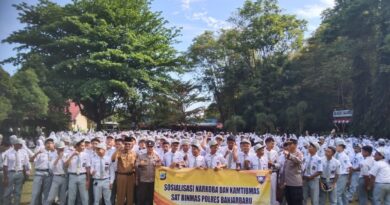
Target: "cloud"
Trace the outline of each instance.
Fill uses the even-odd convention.
[[[335,1],[333,0],[321,0],[318,4],[314,4],[306,5],[302,8],[295,11],[297,15],[306,19],[310,19],[317,18],[321,17],[321,13],[326,9],[334,6],[335,5]]]
[[[191,4],[197,2],[204,1],[202,0],[181,0],[181,6],[183,10],[189,10],[191,8]]]
[[[197,12],[193,13],[190,19],[193,20],[199,20],[204,22],[207,26],[208,27],[215,30],[222,29],[226,29],[231,28],[232,25],[225,21],[216,19],[216,18],[209,16],[207,12]]]

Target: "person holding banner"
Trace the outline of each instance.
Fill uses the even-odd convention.
[[[227,146],[224,147],[222,151],[223,154],[227,164],[227,169],[236,169],[237,162],[238,158],[238,149],[235,141],[236,141],[235,137],[232,135],[230,135],[227,139]]]
[[[207,168],[213,169],[216,171],[218,170],[226,167],[225,162],[225,160],[222,155],[218,153],[218,142],[214,139],[209,142],[210,149],[210,153],[206,155],[205,159]]]
[[[136,165],[139,169],[138,181],[139,181],[138,185],[137,202],[138,205],[153,205],[154,183],[155,175],[155,171],[156,167],[161,167],[161,161],[159,157],[154,150],[154,145],[155,145],[154,141],[147,140],[146,145],[147,148],[146,153],[139,155],[136,162]]]
[[[251,159],[253,156],[254,155],[250,153],[251,143],[248,139],[243,139],[240,144],[241,146],[241,151],[238,155],[238,161],[236,169],[239,170],[249,170],[252,168]]]
[[[187,167],[190,168],[204,168],[206,167],[206,163],[204,157],[200,155],[201,150],[200,152],[201,145],[198,140],[194,140],[191,145],[192,149],[192,156],[194,157],[189,158],[188,164]]]
[[[180,142],[176,139],[173,139],[171,142],[171,151],[168,152],[164,154],[163,162],[163,166],[169,167],[172,168],[181,168],[181,167],[183,163],[183,158],[181,154],[182,153],[178,151]]]
[[[265,145],[264,145],[261,143],[258,144],[254,146],[254,151],[256,152],[256,156],[253,156],[251,160],[252,168],[254,170],[268,170],[268,162],[264,155],[264,151]]]

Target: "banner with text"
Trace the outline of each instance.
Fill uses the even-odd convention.
[[[225,170],[215,171],[211,169],[173,169],[162,167],[156,170],[155,180],[154,205],[195,204],[246,204],[269,205],[270,201],[271,187],[269,171],[254,170],[248,171]]]

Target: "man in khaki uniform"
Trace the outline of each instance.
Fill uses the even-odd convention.
[[[126,205],[133,205],[134,201],[135,174],[135,169],[136,153],[132,150],[134,143],[135,139],[132,137],[125,137],[124,142],[124,149],[118,150],[113,154],[112,159],[113,161],[117,161],[117,174],[116,178],[117,188],[116,192],[117,196],[117,204],[123,205],[126,200]]]
[[[146,144],[147,148],[147,152],[138,156],[136,164],[139,169],[139,175],[137,176],[139,181],[137,191],[137,204],[142,205],[153,205],[154,184],[155,172],[155,168],[161,166],[161,160],[154,150],[154,141],[147,141]]]

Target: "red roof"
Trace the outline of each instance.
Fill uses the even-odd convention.
[[[71,112],[71,120],[74,121],[77,116],[80,112],[80,107],[75,103],[71,101],[69,103],[69,109],[68,107],[70,114]]]

